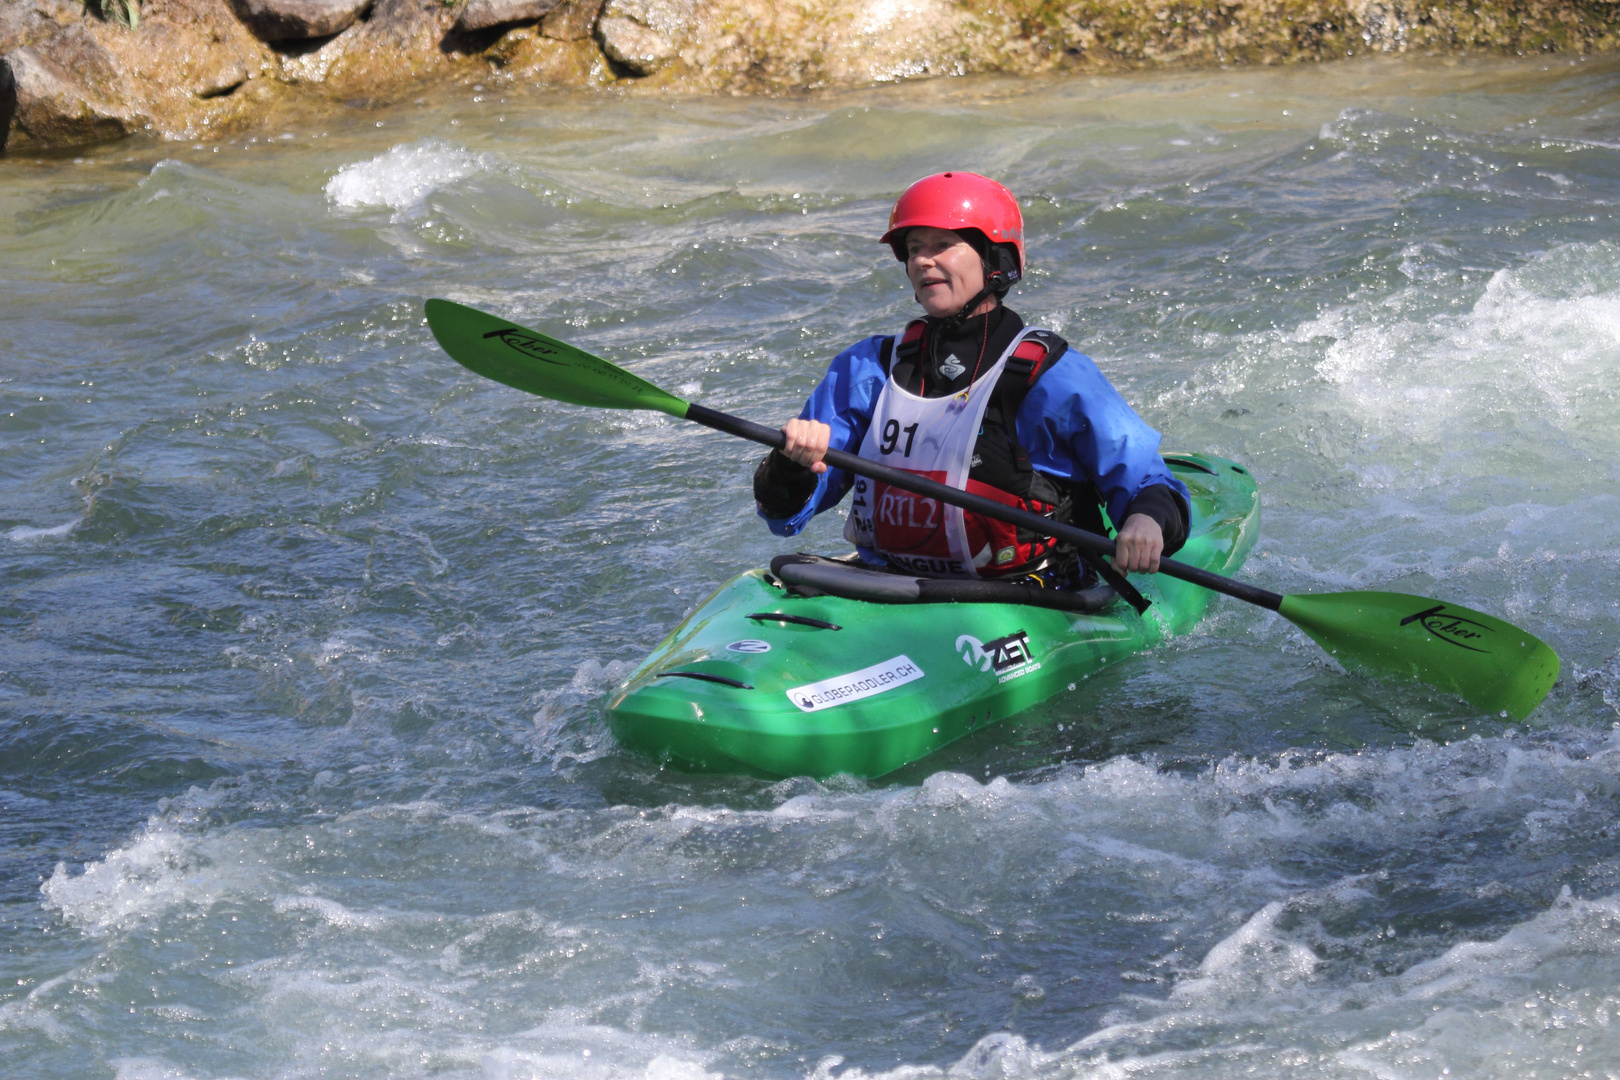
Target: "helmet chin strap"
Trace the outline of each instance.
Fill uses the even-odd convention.
[[[955,314],[936,319],[949,334],[960,332],[967,320],[971,318],[972,314],[985,299],[994,296],[999,300],[1008,289],[1010,285],[1007,274],[999,269],[992,269],[988,256],[981,251],[980,257],[984,272],[984,286]]]
[[[987,285],[983,288],[958,311],[951,315],[934,317],[930,318],[942,327],[947,333],[954,334],[960,331],[976,309],[984,300],[994,295],[994,290]]]

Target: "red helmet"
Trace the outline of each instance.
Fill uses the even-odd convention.
[[[1016,274],[1010,275],[1015,280],[1022,275],[1025,265],[1022,216],[1016,199],[1006,187],[986,177],[966,172],[946,172],[925,177],[913,183],[898,199],[891,212],[888,231],[880,239],[891,246],[898,261],[906,262],[905,234],[912,227],[928,226],[959,232],[970,230],[980,232],[990,247],[1009,245],[1016,253]]]

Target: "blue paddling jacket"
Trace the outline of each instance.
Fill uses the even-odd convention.
[[[1161,438],[1130,406],[1089,358],[1070,347],[1058,361],[1047,366],[1024,398],[1015,416],[1015,437],[1035,469],[1057,479],[1078,484],[1093,481],[1112,522],[1122,523],[1143,493],[1161,484],[1177,497],[1181,528],[1165,527],[1168,555],[1185,537],[1189,490],[1172,474],[1159,453]],[[856,454],[862,445],[877,399],[888,378],[882,358],[891,337],[881,335],[867,338],[837,355],[799,414],[801,419],[817,420],[831,427],[830,448]],[[831,466],[816,478],[815,488],[798,511],[786,517],[771,517],[762,505],[759,511],[773,533],[786,537],[797,535],[814,516],[836,506],[853,483],[852,475]],[[1148,512],[1166,527],[1163,491],[1145,497],[1140,512]],[[862,551],[863,556],[876,560],[876,553]]]

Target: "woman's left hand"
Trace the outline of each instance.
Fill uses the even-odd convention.
[[[1157,521],[1148,515],[1139,513],[1128,516],[1115,538],[1116,549],[1112,561],[1115,568],[1125,573],[1142,572],[1157,573],[1164,546],[1163,532]]]

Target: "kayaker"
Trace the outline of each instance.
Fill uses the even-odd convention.
[[[789,537],[855,489],[845,534],[866,562],[925,576],[1027,581],[1058,588],[1085,588],[1096,581],[1070,549],[1048,538],[828,467],[822,459],[829,446],[923,475],[1095,532],[1104,532],[1103,509],[1118,526],[1114,567],[1125,572],[1152,572],[1184,543],[1188,528],[1188,492],[1159,456],[1160,436],[1137,415],[1090,360],[1050,331],[1030,328],[1001,301],[1026,270],[1022,216],[1015,197],[999,183],[974,173],[946,172],[917,180],[895,202],[883,240],[903,264],[924,314],[898,335],[868,337],[837,355],[798,416],[783,426],[787,446],[766,456],[753,477],[757,508],[775,534]]]

